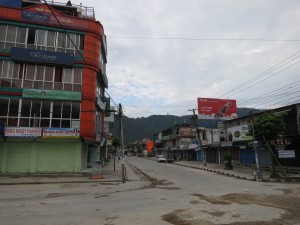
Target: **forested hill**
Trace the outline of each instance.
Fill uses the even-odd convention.
[[[151,138],[155,132],[156,133],[173,126],[174,124],[191,123],[191,115],[184,116],[164,115],[153,115],[146,118],[143,117],[139,118],[132,118],[124,117],[123,123],[124,131],[123,130],[124,138],[124,144],[126,145],[140,139],[147,138]],[[238,117],[246,116],[250,114],[250,110],[254,114],[262,111],[257,109],[243,108],[238,108]],[[198,121],[198,126],[210,126],[217,127],[217,121],[205,120]],[[116,117],[113,129],[113,136],[118,138],[118,120]]]

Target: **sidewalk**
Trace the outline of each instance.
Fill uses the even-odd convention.
[[[121,177],[121,162],[116,159],[115,164],[115,172],[114,169],[114,161],[112,158],[107,164],[107,165],[103,167],[101,171],[102,179],[91,179],[91,176],[93,173],[92,169],[88,169],[77,173],[60,173],[38,174],[17,174],[19,173],[11,174],[0,174],[0,185],[28,184],[39,184],[72,183],[86,183],[109,182],[120,183],[122,182]],[[130,169],[127,165],[126,169],[127,173],[131,173]]]
[[[203,162],[193,161],[175,161],[174,164],[187,167],[204,170],[207,171],[217,173],[221,175],[234,177],[240,179],[248,180],[250,181],[254,181],[256,180],[254,175],[255,167],[244,166],[240,165],[233,165],[233,169],[231,170],[225,170],[223,164],[213,163],[206,163],[206,166],[204,166]],[[271,182],[284,182],[287,180],[285,179],[276,179],[270,178],[270,173],[267,169],[262,171],[263,179],[262,181]],[[287,182],[300,182],[300,175],[298,174],[290,174],[288,175],[289,179],[288,178]]]

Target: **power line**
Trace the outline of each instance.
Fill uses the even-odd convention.
[[[273,39],[253,38],[197,38],[177,37],[160,37],[140,36],[120,36],[108,35],[107,37],[111,38],[122,39],[128,39],[155,40],[174,40],[193,41],[250,41],[269,42],[299,42],[300,40],[296,39]]]

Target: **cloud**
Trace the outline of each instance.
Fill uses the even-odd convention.
[[[256,0],[252,1],[230,0],[219,1],[203,0],[150,0],[146,1],[136,0],[129,0],[125,1],[117,0],[103,1],[91,0],[83,3],[95,8],[96,18],[103,24],[108,42],[108,56],[107,73],[109,81],[108,92],[116,103],[122,103],[126,111],[126,116],[133,117],[148,116],[154,114],[172,114],[179,115],[188,114],[188,108],[197,107],[197,97],[207,97],[236,98],[238,106],[251,106],[241,100],[252,98],[256,98],[290,83],[297,82],[299,64],[291,65],[297,62],[297,58],[284,66],[262,76],[263,72],[294,54],[300,50],[300,41],[262,41],[266,40],[290,40],[297,39],[300,35],[299,24],[300,2],[296,0],[281,1],[277,0]],[[256,107],[266,107],[274,103],[277,99],[273,98],[264,104]],[[251,88],[246,89],[251,79],[255,81]],[[261,81],[269,76],[269,80]],[[237,88],[241,83],[243,88]],[[248,39],[262,39],[256,41]],[[71,3],[80,3],[74,0]]]

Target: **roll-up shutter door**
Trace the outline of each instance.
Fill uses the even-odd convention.
[[[39,143],[38,145],[37,164],[37,172],[73,172],[75,169],[75,165],[76,143],[72,143],[68,142],[70,143]]]
[[[21,142],[19,142],[15,143],[11,142],[8,144],[7,163],[6,168],[6,172],[17,172],[26,173],[30,171],[30,165],[31,147],[31,143]]]

